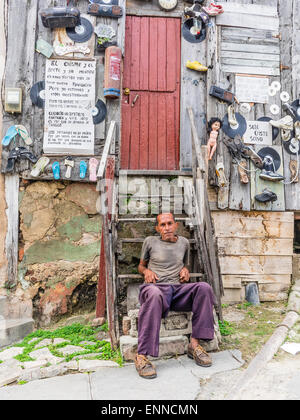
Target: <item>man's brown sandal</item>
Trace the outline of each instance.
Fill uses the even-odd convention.
[[[149,379],[153,379],[157,377],[156,371],[154,365],[150,362],[146,356],[137,354],[135,358],[135,366],[138,373],[142,378]]]
[[[193,349],[189,344],[188,348],[188,352],[187,354],[189,358],[194,359],[197,365],[203,367],[210,367],[212,364],[212,360],[209,354],[199,345]]]

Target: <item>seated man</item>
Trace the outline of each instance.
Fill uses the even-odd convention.
[[[157,218],[156,229],[160,236],[153,236],[146,238],[143,244],[140,263],[138,267],[139,273],[144,276],[144,284],[140,286],[139,300],[141,304],[138,321],[138,346],[135,365],[140,376],[147,379],[151,379],[157,377],[155,368],[152,363],[148,360],[147,356],[157,357],[159,352],[159,335],[161,318],[167,316],[169,311],[193,311],[192,324],[192,333],[188,349],[188,356],[194,359],[198,365],[206,367],[211,366],[211,358],[199,344],[199,339],[206,340],[212,340],[214,336],[214,322],[213,313],[214,297],[212,289],[207,283],[189,283],[190,276],[188,268],[189,254],[189,242],[186,238],[176,235],[178,226],[172,214],[160,214]]]

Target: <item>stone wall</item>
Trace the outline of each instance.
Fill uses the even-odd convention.
[[[18,278],[11,292],[11,302],[15,301],[23,304],[23,310],[29,314],[31,310],[37,326],[44,326],[66,314],[70,315],[80,309],[95,309],[96,290],[99,271],[101,220],[96,208],[98,193],[94,185],[77,183],[49,182],[34,182],[22,181],[20,188],[19,206],[20,218]]]

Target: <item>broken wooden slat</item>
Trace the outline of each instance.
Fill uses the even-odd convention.
[[[216,24],[218,25],[234,27],[242,27],[258,29],[266,29],[274,31],[279,31],[279,20],[278,15],[277,8],[268,6],[264,6],[248,4],[228,3],[221,3],[224,9],[224,13],[217,16],[216,19]]]
[[[236,51],[240,52],[270,54],[274,54],[279,55],[280,53],[280,49],[278,44],[278,46],[268,45],[251,45],[240,43],[234,43],[222,42],[221,45],[221,51]]]
[[[272,6],[268,5],[248,4],[244,2],[241,4],[234,2],[228,2],[226,3],[222,2],[218,2],[218,4],[222,5],[224,10],[224,13],[227,14],[233,13],[237,13],[241,15],[246,14],[262,16],[269,17],[273,17],[278,18],[278,14],[277,7]]]
[[[111,121],[106,139],[104,148],[99,166],[97,174],[97,178],[98,178],[102,179],[104,174],[107,162],[108,155],[112,144],[115,133],[116,123],[115,121]]]
[[[249,67],[245,66],[245,67],[241,66],[231,65],[222,65],[222,68],[223,72],[228,73],[233,73],[238,74],[236,73],[249,74],[262,75],[279,76],[280,74],[280,69],[265,67],[258,67],[260,68],[254,67]]]
[[[278,62],[280,62],[280,56],[279,54],[255,53],[237,51],[223,50],[221,52],[221,57],[222,61],[226,64],[231,64],[224,61],[226,59],[235,59],[246,60],[250,61],[251,59],[255,64],[258,60],[258,62],[270,62],[274,63],[271,65],[278,65],[277,61]]]

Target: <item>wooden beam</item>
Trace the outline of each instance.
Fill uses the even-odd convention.
[[[5,245],[5,249],[8,266],[7,271],[7,276],[6,287],[9,288],[16,286],[17,282],[18,251],[19,231],[19,208],[18,204],[19,188],[19,175],[5,175],[5,189],[6,203],[7,231]]]
[[[199,139],[195,124],[194,117],[193,109],[192,108],[188,108],[188,113],[190,120],[192,135],[192,139],[194,144],[195,150],[198,166],[201,172],[201,173],[205,173],[206,166],[202,156],[201,143]]]

